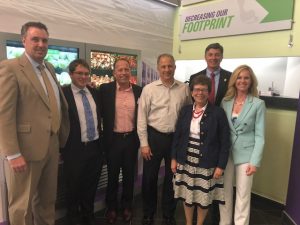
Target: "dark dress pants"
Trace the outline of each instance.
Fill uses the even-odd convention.
[[[171,149],[173,134],[166,134],[159,132],[152,128],[148,126],[148,139],[149,145],[153,154],[150,160],[143,160],[143,172],[142,189],[143,205],[144,217],[153,217],[156,211],[157,207],[157,187],[158,175],[162,159],[164,159],[165,163],[165,171],[163,187],[162,198],[162,208],[163,216],[169,218],[173,218],[176,207],[176,202],[174,198],[174,193],[172,180],[173,178],[173,174],[171,170]]]
[[[81,143],[81,146],[75,150],[66,154],[63,154],[64,163],[63,168],[66,187],[67,218],[75,222],[82,217],[93,217],[94,211],[94,204],[97,187],[101,172],[102,166],[102,153],[100,149],[99,141],[95,141],[87,144]]]
[[[211,224],[214,225],[218,225],[220,220],[219,205],[219,203],[215,202],[213,202],[210,209],[211,219]]]
[[[108,179],[108,183],[106,197],[106,202],[108,210],[118,210],[118,193],[119,181],[120,169],[122,169],[122,185],[121,208],[124,209],[126,208],[131,210],[132,206],[134,187],[134,180],[136,168],[137,155],[139,146],[139,142],[138,137],[135,131],[128,134],[124,133],[114,133],[112,143],[107,153]]]

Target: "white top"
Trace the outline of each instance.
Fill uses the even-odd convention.
[[[80,124],[81,132],[81,141],[84,142],[92,141],[87,138],[87,130],[86,121],[83,103],[82,100],[82,95],[80,92],[81,89],[77,87],[72,83],[71,86],[77,109]],[[96,106],[95,102],[89,90],[86,87],[82,90],[84,90],[87,98],[91,107],[94,121],[95,133],[96,134],[94,138],[94,140],[98,139],[99,137],[98,128],[97,130],[98,124],[97,115]]]
[[[196,118],[192,117],[190,128],[190,135],[191,137],[199,139],[200,135],[200,131],[201,129],[200,125],[199,125],[202,118],[204,112],[207,106],[207,104],[202,108],[203,112],[198,118]],[[193,110],[195,109],[195,105],[194,103]]]

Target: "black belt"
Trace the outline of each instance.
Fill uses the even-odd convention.
[[[125,138],[133,134],[134,134],[135,131],[131,131],[129,132],[113,132],[113,135]]]
[[[171,136],[175,133],[173,132],[161,132],[151,126],[148,125],[148,129],[152,131],[161,135],[167,136]]]
[[[85,142],[80,142],[85,146],[89,146],[87,145],[93,144],[99,141],[99,139],[94,140]]]

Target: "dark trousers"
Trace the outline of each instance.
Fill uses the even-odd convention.
[[[218,225],[220,220],[219,205],[217,202],[213,202],[210,209],[211,219],[211,224],[214,225]]]
[[[143,205],[144,217],[153,217],[156,211],[157,207],[157,188],[158,174],[160,167],[162,159],[164,159],[165,163],[165,173],[163,186],[162,199],[162,211],[164,217],[173,217],[176,206],[176,202],[174,199],[174,193],[172,180],[173,176],[171,169],[171,146],[172,142],[173,134],[167,134],[161,133],[150,127],[148,127],[148,139],[149,145],[153,154],[151,160],[143,160],[143,172],[142,189]]]
[[[139,146],[139,142],[138,137],[136,132],[132,132],[128,134],[113,133],[113,137],[112,144],[108,150],[107,153],[108,179],[108,183],[106,197],[106,203],[109,210],[118,210],[118,193],[119,179],[120,169],[122,169],[122,187],[121,206],[123,209],[127,208],[131,210],[132,206],[134,187],[134,180],[136,168],[137,155]]]
[[[100,149],[99,141],[95,141],[85,145],[84,143],[81,143],[81,146],[72,152],[69,152],[63,155],[64,162],[63,166],[66,188],[67,217],[71,220],[75,221],[81,217],[92,217],[94,212],[94,203],[97,187],[101,172],[102,166],[102,153]]]

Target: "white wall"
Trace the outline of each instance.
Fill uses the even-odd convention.
[[[300,64],[300,57],[269,57],[267,58],[245,58],[227,59],[223,59],[221,66],[222,68],[230,71],[234,71],[234,69],[240,65],[245,64],[249,65],[253,70],[258,80],[258,89],[262,92],[262,96],[271,88],[278,94],[283,97],[298,98],[299,94],[300,86],[300,78],[299,74]],[[202,70],[206,67],[206,60],[176,60],[176,67],[175,78],[183,82],[188,80],[191,75]]]

